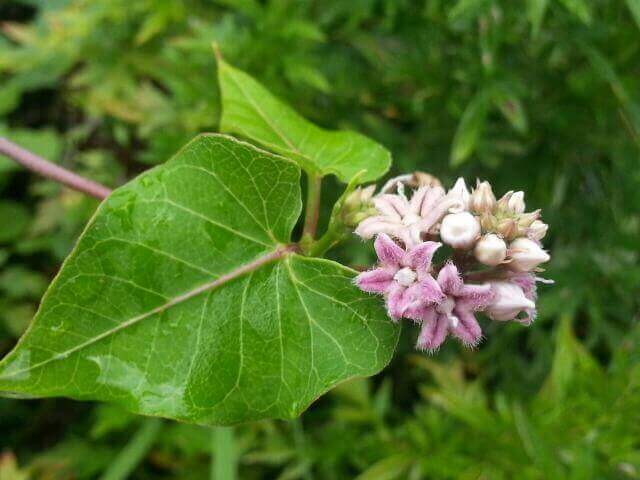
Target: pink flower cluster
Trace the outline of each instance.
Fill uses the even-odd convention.
[[[523,192],[510,192],[497,201],[487,182],[481,182],[471,193],[460,178],[453,188],[447,192],[437,184],[418,187],[409,200],[406,196],[403,183],[397,183],[397,193],[381,193],[371,199],[377,213],[362,220],[355,231],[363,239],[375,238],[374,244],[378,259],[377,267],[357,276],[356,283],[363,291],[383,295],[388,313],[394,322],[406,318],[418,323],[421,327],[417,342],[417,349],[433,352],[438,349],[449,334],[457,338],[466,346],[474,347],[482,340],[482,331],[475,314],[483,311],[490,319],[501,321],[514,320],[527,325],[536,317],[536,282],[540,280],[534,272],[540,271],[538,265],[550,259],[539,243],[548,227],[539,220],[539,212],[525,213]],[[445,243],[453,257],[434,264],[434,255]]]

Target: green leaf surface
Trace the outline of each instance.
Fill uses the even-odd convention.
[[[390,153],[377,143],[358,133],[346,131],[328,131],[317,126],[303,118],[291,108],[273,95],[263,86],[250,76],[219,59],[218,64],[218,75],[222,101],[222,114],[220,122],[220,129],[226,132],[239,134],[258,143],[269,150],[295,160],[308,173],[324,175],[333,174],[346,183],[362,170],[365,170],[359,179],[361,184],[377,179],[386,173],[391,163]]]
[[[49,289],[30,328],[13,351],[0,364],[0,391],[25,396],[61,396],[112,401],[134,412],[206,424],[227,424],[264,418],[289,418],[297,415],[326,390],[347,378],[375,374],[390,360],[399,331],[387,318],[379,300],[361,293],[352,283],[354,272],[332,261],[296,255],[288,241],[301,209],[298,165],[226,136],[202,134],[168,162],[145,173],[119,189],[103,202]]]

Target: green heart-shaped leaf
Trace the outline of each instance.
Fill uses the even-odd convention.
[[[399,330],[389,322],[378,300],[361,293],[352,283],[353,272],[331,261],[298,256],[289,241],[301,208],[298,165],[225,136],[205,135],[196,138],[171,160],[116,190],[100,207],[43,299],[42,305],[26,335],[0,365],[0,391],[25,396],[63,396],[116,402],[135,412],[211,424],[226,424],[263,418],[287,418],[297,415],[331,386],[350,377],[376,373],[390,360]]]
[[[287,105],[278,99],[252,77],[219,59],[218,64],[218,75],[222,101],[222,114],[220,122],[220,129],[227,132],[239,134],[260,144],[271,151],[281,154],[296,161],[309,173],[322,175],[335,174],[342,182],[348,182],[357,174],[364,171],[358,179],[358,183],[364,183],[377,179],[386,173],[391,163],[390,153],[377,143],[360,134],[346,131],[330,131],[322,129],[302,117]]]

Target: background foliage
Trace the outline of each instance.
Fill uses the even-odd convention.
[[[448,182],[459,176],[488,178],[496,190],[525,189],[529,207],[541,207],[551,233],[545,241],[554,256],[546,276],[557,280],[554,288],[543,287],[539,320],[529,330],[517,325],[488,325],[486,342],[474,353],[451,344],[432,359],[412,354],[413,330],[406,328],[395,362],[379,377],[347,383],[316,403],[298,422],[261,422],[237,428],[234,445],[243,478],[515,478],[640,478],[640,329],[637,324],[640,301],[640,3],[636,0],[529,0],[523,3],[492,0],[358,0],[347,2],[336,0],[191,0],[177,3],[163,0],[21,0],[0,3],[0,134],[72,169],[114,187],[152,165],[165,160],[197,133],[217,130],[219,109],[212,41],[218,43],[226,59],[258,78],[306,117],[326,128],[353,128],[384,144],[394,155],[394,172],[424,169]],[[109,478],[117,478],[134,468],[136,478],[199,478],[208,475],[213,433],[205,428],[133,417],[110,406],[51,400],[33,402],[0,400],[0,478],[93,478],[106,471]],[[30,175],[0,157],[0,353],[8,351],[32,317],[39,299],[97,202]],[[333,254],[354,264],[367,263],[369,253],[354,240]],[[325,189],[325,215],[340,191],[336,182]]]

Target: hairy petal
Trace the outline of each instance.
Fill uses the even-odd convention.
[[[382,294],[388,289],[393,281],[395,270],[391,268],[379,268],[361,273],[355,278],[356,285],[362,290],[369,293],[377,293]]]
[[[427,350],[432,352],[438,349],[442,344],[447,336],[448,328],[448,320],[444,315],[440,315],[435,312],[435,309],[431,308],[426,311],[416,345],[416,348],[420,350]]]
[[[487,305],[491,303],[494,297],[494,293],[490,284],[475,285],[471,284],[466,284],[461,288],[457,302],[457,304],[463,304],[467,309],[476,311],[484,309]]]
[[[434,253],[443,245],[439,242],[428,241],[420,244],[410,249],[404,261],[409,264],[406,266],[410,267],[420,274],[420,273],[425,274],[429,272],[431,268],[431,264]]]
[[[375,208],[384,215],[392,218],[392,219],[400,221],[409,211],[409,205],[406,199],[403,198],[398,195],[387,194],[383,194],[375,197],[373,200]]]
[[[403,226],[397,229],[396,234],[392,236],[402,241],[406,248],[409,249],[413,248],[421,243],[422,243],[421,232],[418,224],[414,224],[407,226]]]
[[[454,312],[458,319],[457,326],[450,325],[450,332],[467,346],[474,346],[478,344],[482,337],[482,331],[473,313],[470,311],[463,308],[455,307]]]
[[[427,232],[442,219],[445,214],[449,213],[450,210],[454,210],[458,211],[461,204],[459,200],[454,198],[450,198],[445,196],[438,201],[427,213],[422,215],[423,219],[420,223],[420,226],[423,231]]]
[[[406,288],[394,282],[393,282],[389,288],[386,301],[388,313],[392,320],[396,321],[403,317],[404,312],[409,305],[409,303],[404,295]]]
[[[424,203],[424,201],[430,188],[431,187],[425,186],[419,188],[414,192],[412,197],[409,203],[410,209],[411,212],[419,216]]]
[[[421,278],[417,284],[420,294],[423,299],[425,303],[439,303],[446,297],[442,290],[439,284],[430,274]]]
[[[433,277],[429,276],[424,279],[415,283],[406,289],[403,297],[406,305],[403,315],[408,318],[416,320],[420,320],[424,310],[426,308],[440,302],[444,299],[444,295],[441,291],[439,286]]]
[[[396,237],[400,229],[404,228],[401,223],[392,221],[387,217],[383,216],[372,216],[362,221],[355,230],[355,233],[364,240],[372,239],[376,235],[383,233]]]
[[[406,253],[404,249],[397,244],[386,234],[382,233],[375,238],[374,246],[380,263],[390,266],[399,266]]]
[[[510,276],[509,280],[519,286],[524,292],[525,296],[531,300],[535,301],[537,296],[536,291],[536,278],[534,274],[528,273],[517,273]]]
[[[458,296],[463,288],[463,281],[460,275],[459,275],[457,267],[450,261],[445,264],[438,274],[437,280],[443,292],[449,295]]]
[[[436,186],[429,189],[426,193],[421,205],[420,215],[426,218],[436,207],[441,200],[445,195],[445,190],[441,187]]]

